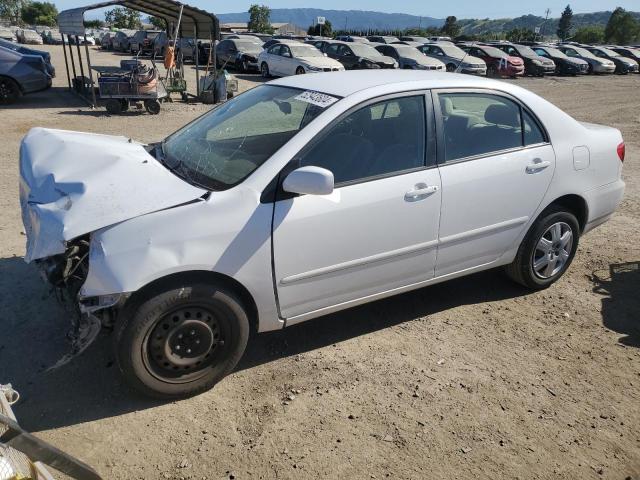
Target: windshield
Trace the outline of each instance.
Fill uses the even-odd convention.
[[[426,59],[425,55],[415,48],[410,46],[401,47],[397,45],[396,50],[400,56],[417,60],[424,60]]]
[[[163,143],[159,160],[185,180],[211,190],[224,190],[241,182],[266,161],[289,140],[338,99],[328,95],[293,88],[268,85],[263,85],[252,89],[227,102],[168,137]]]
[[[379,57],[384,56],[380,52],[373,47],[369,45],[358,43],[353,44],[349,45],[350,48],[356,56],[367,57]]]
[[[518,45],[515,47],[519,53],[523,56],[528,57],[538,57],[538,56],[530,47],[521,45]]]
[[[616,57],[621,56],[620,54],[614,51],[607,48],[599,48],[598,50],[606,55],[610,57]]]
[[[483,46],[481,50],[491,57],[503,58],[508,56],[506,53],[499,49],[494,47],[491,47]]]
[[[572,47],[579,55],[584,57],[591,58],[596,58],[594,54],[593,54],[589,51],[585,49],[577,47]]]
[[[306,57],[304,58],[313,57],[322,57],[325,55],[321,52],[316,47],[309,45],[304,45],[291,45],[289,46],[294,57]]]
[[[467,55],[463,50],[456,46],[452,45],[448,45],[438,44],[437,46],[441,48],[445,53],[448,56],[456,58],[461,58]]]
[[[564,53],[557,49],[548,47],[545,47],[544,51],[545,51],[550,55],[554,57],[561,58],[565,58],[567,57]]]

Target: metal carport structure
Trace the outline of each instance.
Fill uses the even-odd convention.
[[[198,8],[172,0],[111,0],[82,7],[62,11],[58,16],[59,30],[63,37],[63,43],[66,71],[70,89],[74,89],[79,92],[86,93],[85,77],[80,46],[80,37],[84,38],[87,65],[92,98],[85,98],[94,106],[96,105],[95,88],[88,46],[86,42],[86,30],[84,24],[84,15],[86,11],[115,6],[120,6],[138,11],[164,20],[166,24],[167,34],[171,35],[176,25],[180,23],[178,37],[193,35],[195,42],[199,40],[210,40],[212,45],[211,52],[215,58],[214,40],[219,40],[220,32],[219,20],[215,15]],[[80,88],[74,60],[70,35],[74,36],[83,88]],[[195,53],[196,83],[196,92],[200,93],[198,48],[196,44]],[[67,58],[64,35],[67,35],[70,61]],[[72,83],[69,62],[71,66],[74,79]]]

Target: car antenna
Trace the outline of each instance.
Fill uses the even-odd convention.
[[[454,73],[460,73],[462,67],[462,63],[463,63],[467,56],[469,56],[469,53],[468,50],[460,61]]]

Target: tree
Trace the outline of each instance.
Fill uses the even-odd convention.
[[[604,28],[599,26],[586,26],[580,28],[576,30],[573,36],[571,37],[573,41],[584,44],[600,44],[604,42],[605,34]]]
[[[104,22],[98,19],[93,19],[95,20],[85,20],[84,23],[85,28],[96,29],[98,29],[104,27]]]
[[[270,15],[271,11],[269,7],[264,5],[261,6],[253,3],[248,10],[250,17],[248,24],[248,30],[257,33],[265,33],[270,34],[274,32],[270,21]]]
[[[535,41],[537,35],[533,30],[525,28],[515,28],[506,32],[506,39],[511,42],[530,41]]]
[[[325,20],[325,25],[314,25],[310,26],[307,33],[310,35],[317,36],[331,37],[333,32],[332,31],[332,25],[329,20]]]
[[[132,29],[140,29],[142,26],[140,13],[138,11],[127,8],[117,7],[105,13],[105,21],[115,28]]]
[[[10,24],[17,25],[22,25],[22,9],[28,4],[28,0],[0,0],[0,18],[8,20]]]
[[[153,16],[149,16],[149,23],[159,30],[164,31],[166,30],[166,23],[164,19],[157,17]]]
[[[439,32],[444,35],[452,38],[457,37],[460,33],[461,29],[460,25],[458,25],[456,16],[448,16],[445,21],[445,23]]]
[[[557,33],[558,37],[562,40],[569,38],[572,25],[573,12],[568,4],[562,14],[558,24]]]
[[[24,22],[31,25],[38,25],[55,26],[57,23],[58,10],[54,4],[46,2],[41,2],[35,1],[22,7],[21,16]]]
[[[606,26],[604,34],[606,42],[623,45],[628,44],[637,37],[640,30],[640,26],[630,13],[618,6],[613,12]]]

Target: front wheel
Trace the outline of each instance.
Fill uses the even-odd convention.
[[[300,66],[296,69],[295,74],[298,75],[302,75],[306,73],[303,67]]]
[[[455,64],[451,63],[450,63],[446,65],[446,71],[451,73],[456,71],[457,67]]]
[[[11,104],[15,102],[20,96],[20,90],[18,84],[13,80],[9,78],[4,77],[0,77],[0,104],[5,105]]]
[[[525,237],[512,264],[506,266],[506,273],[515,281],[529,288],[536,290],[545,289],[557,281],[566,272],[574,257],[578,246],[580,231],[579,223],[573,214],[559,207],[553,207],[546,210],[534,224]]]
[[[263,78],[268,78],[270,77],[270,73],[268,65],[265,61],[261,65],[261,74]]]
[[[158,398],[177,398],[191,396],[208,390],[233,370],[244,352],[249,336],[249,319],[242,302],[234,292],[221,285],[199,283],[175,282],[171,285],[152,289],[141,301],[135,302],[130,311],[125,310],[124,317],[118,326],[115,338],[116,357],[119,367],[128,383],[144,394]]]

